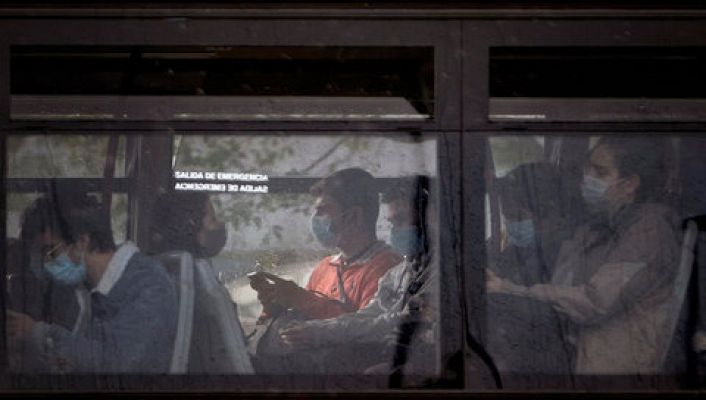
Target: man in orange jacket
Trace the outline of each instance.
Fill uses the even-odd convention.
[[[379,213],[379,197],[374,178],[371,174],[359,168],[351,168],[338,171],[321,180],[311,188],[311,193],[316,197],[311,229],[316,239],[327,248],[338,248],[340,253],[326,257],[317,265],[304,289],[291,282],[266,273],[266,279],[253,279],[252,285],[266,309],[273,304],[294,310],[306,319],[321,319],[334,317],[364,308],[377,292],[379,279],[390,269],[401,262],[402,258],[389,246],[377,239],[376,224]]]

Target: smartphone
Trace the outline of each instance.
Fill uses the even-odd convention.
[[[270,275],[262,271],[255,271],[247,274],[245,275],[252,281],[258,281],[265,282],[269,284],[273,285],[276,283],[267,275]]]

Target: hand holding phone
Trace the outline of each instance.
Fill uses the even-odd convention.
[[[263,304],[276,303],[286,307],[294,306],[299,298],[308,294],[307,290],[298,286],[297,284],[290,280],[283,279],[275,275],[262,271],[257,271],[247,275],[250,280],[251,287],[258,292],[258,298]]]

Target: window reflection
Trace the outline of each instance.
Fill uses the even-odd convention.
[[[15,371],[59,374],[92,373],[286,375],[304,374],[381,376],[399,373],[419,385],[439,374],[438,289],[436,193],[436,143],[433,137],[408,136],[304,135],[273,135],[269,136],[177,136],[173,142],[172,179],[154,187],[155,193],[138,193],[140,199],[153,197],[147,213],[150,221],[145,243],[133,243],[133,236],[108,235],[117,222],[109,223],[101,196],[87,196],[83,186],[52,179],[71,175],[62,169],[73,160],[66,154],[84,151],[82,136],[71,137],[53,156],[60,169],[44,177],[47,190],[21,202],[10,202],[10,214],[18,216],[9,240],[13,248],[9,262],[17,274],[40,283],[36,291],[14,291],[15,279],[9,281],[11,319],[7,334],[11,347],[11,368]],[[210,171],[242,190],[217,192],[176,190],[179,179],[197,183],[210,179]],[[26,307],[30,304],[55,305],[57,287],[65,294],[64,309],[73,311],[62,318]],[[256,175],[267,191],[257,193],[242,189]],[[53,244],[62,250],[50,260],[41,260],[41,249]],[[125,194],[111,205],[133,213]],[[137,330],[133,324],[137,316],[152,322]],[[130,213],[127,218],[138,225],[146,223]],[[12,187],[23,187],[18,176]],[[33,148],[43,157],[43,148]]]
[[[685,318],[690,303],[686,302],[687,283],[692,266],[685,255],[694,249],[683,247],[682,218],[693,215],[693,210],[686,207],[674,182],[689,179],[694,171],[677,169],[680,156],[688,157],[688,148],[673,138],[604,136],[599,138],[551,138],[555,151],[530,162],[521,162],[505,168],[510,170],[501,176],[498,171],[508,164],[504,159],[519,159],[511,153],[516,146],[504,147],[499,143],[537,143],[533,138],[495,138],[492,144],[495,172],[489,182],[487,217],[497,222],[488,241],[487,300],[487,325],[488,349],[509,388],[581,387],[583,376],[614,376],[620,387],[645,387],[639,376],[669,376],[685,372],[686,366],[685,351],[687,340]]]

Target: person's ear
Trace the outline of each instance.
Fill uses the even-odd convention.
[[[353,223],[358,227],[362,227],[364,224],[364,218],[363,211],[361,207],[354,207],[352,211],[351,215]]]

